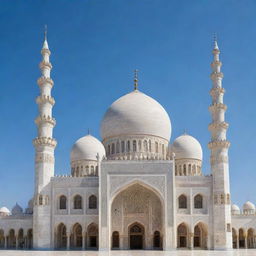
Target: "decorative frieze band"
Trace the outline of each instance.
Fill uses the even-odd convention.
[[[47,54],[50,56],[51,53],[49,49],[43,48],[41,51],[41,53],[42,55]]]
[[[47,77],[41,76],[37,81],[38,85],[41,86],[46,84],[46,83],[51,85],[52,87],[54,84],[54,83],[52,79]]]
[[[230,203],[230,195],[229,193],[225,194],[227,193],[223,193],[219,194],[214,194],[214,204],[217,205],[222,205],[226,204],[229,205]]]
[[[227,109],[227,106],[225,104],[221,103],[215,103],[211,105],[210,104],[209,109],[211,112],[222,109],[225,110]]]
[[[215,96],[217,94],[224,94],[225,93],[225,89],[221,87],[215,87],[210,90],[210,94],[211,96]]]
[[[54,163],[55,161],[54,156],[46,153],[37,153],[35,157],[35,162],[38,163],[43,163],[41,162],[48,163]]]
[[[48,102],[52,105],[56,104],[55,103],[55,101],[53,97],[46,95],[41,95],[36,98],[36,103],[39,104],[45,103]]]
[[[208,144],[208,148],[211,149],[218,147],[223,147],[221,148],[225,147],[223,148],[229,148],[230,146],[230,142],[226,140],[221,140],[223,141],[213,141],[209,143]]]
[[[50,62],[42,61],[42,63],[41,61],[39,65],[40,69],[47,68],[52,69],[52,64]]]
[[[214,68],[216,66],[220,66],[221,67],[222,66],[222,62],[217,60],[216,60],[211,63],[211,67]]]
[[[39,145],[43,145],[50,146],[55,148],[57,144],[57,141],[55,139],[48,137],[38,137],[34,139],[33,142],[33,143],[35,147]]]
[[[222,122],[220,123],[213,123],[209,124],[208,129],[211,130],[209,131],[214,130],[219,128],[228,129],[229,125],[227,122]]]
[[[224,76],[222,72],[212,72],[210,76],[211,77],[211,81],[212,79],[213,81],[220,78],[221,80]]]
[[[56,124],[56,122],[55,118],[53,118],[49,116],[43,115],[44,116],[39,116],[35,119],[35,123],[38,125],[40,125],[42,123],[48,123],[52,125],[53,126],[57,125]]]

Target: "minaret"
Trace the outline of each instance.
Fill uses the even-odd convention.
[[[213,249],[232,249],[231,209],[230,206],[230,195],[229,172],[228,151],[230,143],[226,138],[226,134],[228,127],[228,123],[225,122],[225,114],[227,107],[223,102],[223,98],[225,91],[222,85],[223,74],[221,71],[221,66],[222,64],[219,58],[220,50],[219,50],[216,38],[214,39],[213,60],[211,64],[212,72],[211,74],[212,86],[210,93],[212,97],[212,103],[209,108],[212,118],[212,123],[208,126],[211,133],[211,142],[207,145],[211,151],[211,169],[213,180]]]
[[[36,126],[37,124],[38,135],[33,141],[35,149],[35,184],[34,203],[33,226],[33,238],[34,248],[44,248],[51,247],[50,240],[51,235],[50,218],[50,203],[51,196],[49,183],[52,176],[54,176],[54,150],[57,143],[53,136],[53,127],[55,126],[56,122],[52,115],[52,108],[55,102],[53,97],[51,97],[51,90],[53,86],[53,81],[50,77],[52,66],[49,59],[51,53],[48,46],[47,37],[47,32],[45,29],[44,43],[41,51],[42,59],[39,66],[41,71],[41,77],[37,80],[40,90],[40,94],[36,99],[36,103],[38,104],[39,114],[35,120]]]

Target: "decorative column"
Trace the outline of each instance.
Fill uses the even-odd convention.
[[[222,85],[223,74],[221,71],[222,64],[219,58],[220,51],[216,39],[214,40],[213,61],[211,64],[212,71],[211,76],[212,84],[212,88],[210,92],[212,99],[212,103],[209,108],[213,122],[208,126],[211,133],[211,140],[208,146],[211,151],[211,168],[213,179],[213,241],[214,249],[232,249],[232,232],[227,228],[228,224],[231,225],[230,191],[229,176],[229,172],[228,151],[230,143],[226,138],[226,132],[228,128],[228,124],[225,120],[225,114],[227,107],[223,102],[223,99],[225,91]]]
[[[70,232],[68,232],[66,233],[67,237],[67,250],[70,250]]]
[[[85,250],[85,239],[86,237],[85,233],[82,233],[82,250]]]
[[[7,249],[8,245],[7,247],[7,240],[8,242],[7,236],[3,237],[5,238],[4,244],[4,248]]]
[[[38,104],[39,114],[35,121],[37,127],[38,135],[33,141],[35,149],[35,186],[33,220],[33,247],[36,249],[45,249],[53,247],[53,241],[51,241],[51,234],[52,230],[51,223],[51,209],[49,201],[51,201],[51,189],[49,185],[51,179],[54,175],[54,164],[55,160],[54,155],[54,151],[57,144],[56,140],[53,137],[53,129],[56,123],[55,119],[52,116],[52,108],[55,102],[53,97],[51,96],[51,92],[53,85],[53,81],[50,76],[52,66],[50,62],[50,53],[45,30],[45,36],[43,46],[41,51],[42,59],[39,66],[41,71],[41,77],[37,80],[40,90],[40,95],[37,97],[36,102]]]
[[[245,249],[248,249],[248,234],[246,230],[244,236],[245,245]]]
[[[189,233],[189,247],[192,251],[194,248],[194,233]]]

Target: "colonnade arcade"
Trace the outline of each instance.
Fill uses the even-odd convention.
[[[111,249],[162,249],[163,245],[163,204],[159,195],[152,189],[140,183],[135,183],[119,191],[112,201],[111,210]]]
[[[55,248],[58,249],[77,249],[79,250],[90,249],[94,250],[98,248],[98,225],[94,223],[89,224],[86,229],[83,229],[82,225],[78,223],[76,223],[72,226],[71,230],[68,230],[65,224],[61,223],[56,227],[55,232]]]
[[[235,229],[237,228],[232,228],[233,247],[238,249],[241,248],[245,249],[256,248],[256,233],[254,228],[243,228]]]
[[[32,229],[28,229],[27,231],[21,228],[18,230],[11,229],[7,232],[6,232],[2,229],[0,229],[0,248],[3,249],[31,249],[33,246],[33,234]]]
[[[207,249],[208,245],[207,246],[208,240],[208,232],[206,224],[199,222],[194,226],[193,230],[190,230],[188,225],[186,223],[182,223],[178,225],[177,230],[177,248],[188,248],[192,249],[194,248]]]

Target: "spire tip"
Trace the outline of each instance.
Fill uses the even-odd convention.
[[[138,89],[138,71],[140,70],[136,69],[134,71],[134,90],[137,91]]]

